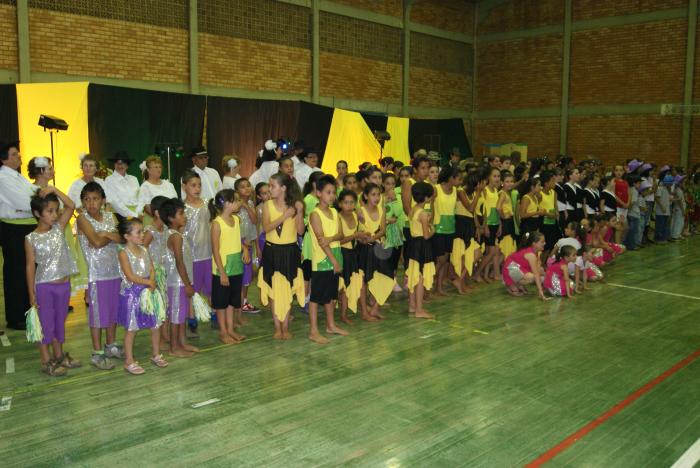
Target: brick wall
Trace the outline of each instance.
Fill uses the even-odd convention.
[[[478,47],[477,76],[477,109],[481,111],[485,110],[526,108],[555,106],[559,105],[561,97],[562,43],[562,36],[543,36],[534,38],[488,43]]]
[[[681,139],[681,119],[677,117],[668,117],[657,115],[639,115],[637,116],[616,116],[570,117],[568,129],[568,144],[570,154],[580,157],[587,155],[603,160],[606,164],[623,163],[626,159],[639,158],[661,164],[677,164],[680,153]]]
[[[411,21],[449,31],[457,32],[469,35],[473,35],[474,23],[474,8],[473,4],[467,4],[463,1],[457,0],[445,0],[438,2],[414,2],[411,8]]]
[[[675,102],[682,102],[686,35],[687,25],[685,20],[673,20],[575,32],[572,36],[570,87],[570,105],[593,104],[621,104]]]
[[[243,89],[292,92],[302,94],[309,94],[311,89],[311,55],[308,49],[254,41],[234,37],[199,33],[199,56],[200,84],[205,85]],[[280,62],[286,64],[280,69]]]
[[[687,23],[684,18],[576,31],[572,33],[569,106],[606,106],[642,104],[679,103],[683,98],[683,92]],[[556,35],[486,43],[479,45],[477,75],[477,111],[498,110],[504,111],[526,108],[559,107],[561,103],[562,36]],[[568,152],[576,157],[590,155],[610,163],[636,157],[659,162],[679,163],[680,158],[681,136],[681,119],[677,117],[663,117],[657,114],[616,115],[570,116],[568,127]],[[543,119],[505,118],[497,120],[476,120],[476,145],[490,142],[497,143],[521,141],[531,146],[530,154],[558,152],[559,129],[558,118]],[[478,27],[478,35],[563,24],[563,0],[511,0],[495,8]],[[687,0],[573,0],[573,21],[578,21],[687,7]],[[690,160],[700,161],[700,118],[692,131]],[[694,85],[696,102],[700,102],[700,78],[696,78]],[[696,69],[700,75],[700,47],[696,54]]]
[[[564,23],[564,7],[563,0],[511,0],[495,7],[478,27],[478,34],[485,34],[535,28],[545,26]]]
[[[687,0],[618,0],[612,1],[590,0],[573,0],[572,5],[572,15],[573,21],[585,20],[590,19],[613,16],[618,16],[648,12],[668,9],[673,8],[682,8],[687,6]]]
[[[508,119],[476,120],[475,125],[475,140],[472,150],[475,155],[483,155],[484,144],[495,143],[526,143],[528,147],[528,156],[548,155],[552,156],[558,154],[559,148],[559,118],[525,118],[523,119]]]
[[[402,70],[401,65],[364,58],[326,52],[322,52],[320,56],[320,95],[347,99],[370,100],[388,103],[401,103],[401,86]]]
[[[467,111],[471,110],[472,88],[472,82],[471,77],[460,74],[411,66],[409,72],[409,105],[416,106],[433,107],[463,110]]]
[[[9,5],[0,5],[0,31],[2,31],[3,39],[0,43],[0,68],[15,70],[18,69],[17,33],[16,7]]]
[[[31,71],[84,76],[95,76],[126,79],[183,83],[189,82],[188,34],[186,30],[58,12],[31,8],[29,14]]]
[[[400,18],[403,16],[403,0],[332,0],[336,3],[354,7],[371,11],[373,12]]]

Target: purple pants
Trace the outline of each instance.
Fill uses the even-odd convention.
[[[247,264],[243,264],[242,282],[242,286],[249,286],[252,281],[253,273],[253,269],[252,262]]]
[[[42,344],[50,344],[54,339],[63,344],[65,340],[65,322],[68,312],[71,289],[70,282],[67,281],[63,283],[42,283],[36,284],[35,290],[39,319],[42,327],[43,335]]]
[[[172,324],[184,324],[189,315],[190,305],[190,298],[187,297],[184,286],[168,286],[168,317]]]
[[[119,302],[118,298],[120,293],[121,279],[104,280],[91,282],[88,285],[89,309],[88,307],[89,325],[90,328],[107,328],[117,323],[117,319],[119,307]]]
[[[195,291],[210,298],[212,289],[212,258],[196,261],[193,264],[193,275],[192,284]]]

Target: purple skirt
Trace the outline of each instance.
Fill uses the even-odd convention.
[[[119,298],[118,323],[128,331],[135,331],[143,329],[151,329],[157,327],[157,319],[155,315],[150,315],[142,313],[140,307],[140,298],[141,292],[147,287],[143,285],[133,285],[132,287],[126,288]]]

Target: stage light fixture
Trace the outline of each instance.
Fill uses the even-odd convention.
[[[46,130],[51,130],[64,131],[68,129],[68,123],[62,119],[57,117],[41,114],[38,123],[38,125],[42,127]]]

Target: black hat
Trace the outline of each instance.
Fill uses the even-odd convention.
[[[202,146],[198,146],[200,147],[191,148],[193,149],[190,152],[190,158],[193,158],[199,156],[208,154],[207,150]]]
[[[134,161],[131,159],[126,151],[119,151],[114,154],[114,156],[108,159],[110,162],[115,163],[115,164],[120,162],[122,163],[126,163],[127,165]]]

